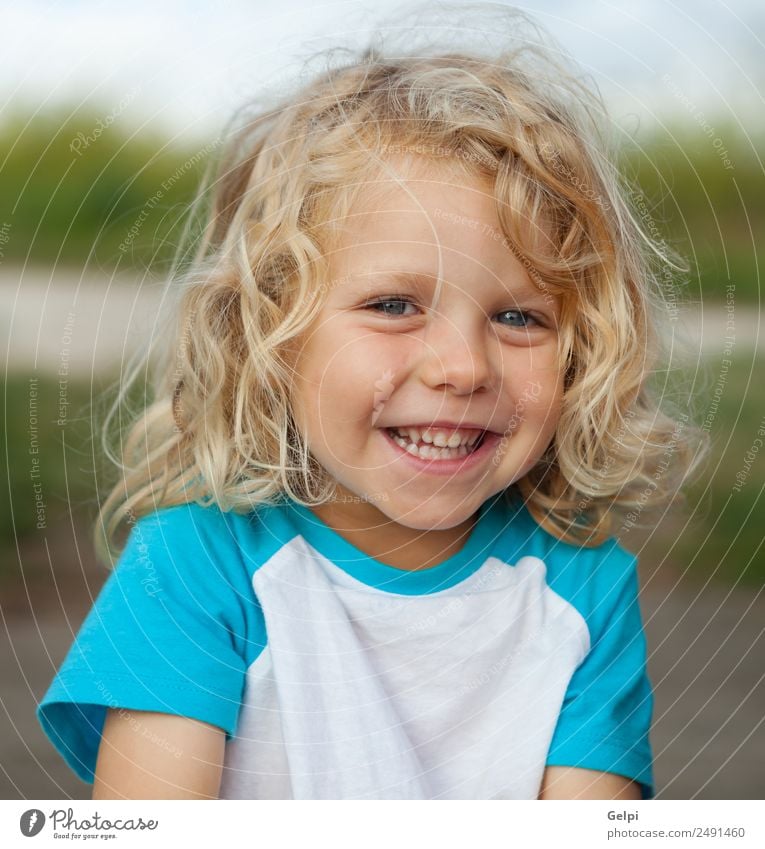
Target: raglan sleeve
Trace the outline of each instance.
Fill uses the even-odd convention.
[[[653,691],[647,671],[647,646],[639,603],[637,559],[610,540],[603,557],[590,572],[586,587],[581,591],[582,609],[590,634],[590,648],[570,679],[545,765],[570,766],[619,774],[640,783],[642,799],[650,799],[655,797],[651,746],[649,735],[653,711]]]
[[[235,733],[246,672],[248,609],[252,598],[244,567],[223,514],[216,508],[190,504],[162,509],[134,521],[125,547],[76,636],[64,660],[37,708],[37,717],[43,730],[64,759],[82,780],[92,783],[106,708],[160,712],[198,719],[222,728],[230,738]]]

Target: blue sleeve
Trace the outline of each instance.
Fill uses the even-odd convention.
[[[653,709],[653,694],[646,667],[646,644],[638,598],[639,592],[636,558],[613,543],[607,543],[603,555],[573,600],[585,619],[590,635],[590,649],[570,680],[546,761],[547,765],[569,766],[615,773],[633,779],[641,785],[642,799],[652,799],[655,795],[649,734]]]
[[[229,523],[219,508],[188,504],[159,510],[138,520],[132,525],[126,546],[86,618],[58,672],[37,708],[37,717],[49,739],[80,778],[92,783],[106,708],[160,712],[198,719],[222,728],[229,737],[235,733],[247,665],[265,644],[264,621]]]

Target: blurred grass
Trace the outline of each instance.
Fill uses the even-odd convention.
[[[38,536],[45,536],[56,523],[70,522],[70,515],[77,523],[95,521],[99,500],[103,501],[116,476],[101,448],[101,428],[108,409],[117,392],[115,378],[107,374],[96,374],[92,380],[69,380],[61,388],[56,376],[43,373],[31,378],[23,374],[9,374],[2,381],[3,413],[6,435],[0,473],[7,484],[0,495],[0,580],[17,571],[20,564],[16,546],[23,550],[24,542]],[[146,402],[144,388],[133,385],[127,403],[134,409]],[[120,427],[119,417],[111,426],[108,438],[113,449]],[[61,390],[67,403],[65,424],[60,424],[59,404]],[[41,498],[43,507],[42,512],[36,510]],[[42,518],[45,527],[36,526]],[[23,554],[20,562],[27,568]]]
[[[179,237],[185,214],[207,162],[210,149],[140,131],[130,132],[113,123],[94,137],[100,122],[98,113],[62,110],[33,117],[16,116],[0,125],[0,225],[6,225],[7,240],[1,247],[5,261],[54,265],[155,268],[167,266]]]
[[[719,571],[719,575],[731,583],[741,582],[761,586],[765,583],[765,530],[762,523],[765,484],[765,450],[754,444],[760,430],[765,428],[765,409],[761,388],[765,357],[755,357],[740,353],[733,356],[733,364],[727,374],[720,406],[710,431],[712,438],[712,451],[704,477],[689,489],[689,504],[700,523],[694,537],[695,547],[687,553],[698,554],[698,561],[687,561],[691,570]],[[720,360],[710,363],[710,371],[714,371],[713,381],[717,381],[720,371]],[[709,400],[706,408],[710,413],[714,409]],[[747,468],[745,460],[748,456],[751,462]],[[707,390],[707,397],[711,400],[712,392]]]
[[[765,582],[765,534],[762,521],[765,489],[765,448],[755,447],[748,470],[744,462],[758,436],[758,429],[765,428],[765,407],[760,389],[765,357],[743,349],[733,354],[717,407],[714,388],[722,373],[720,357],[708,357],[696,378],[696,385],[685,390],[694,400],[692,419],[701,424],[711,415],[709,455],[693,483],[685,489],[686,505],[674,504],[654,527],[629,533],[620,538],[624,546],[639,554],[641,563],[648,570],[667,568],[679,576],[684,574],[699,582],[710,577],[725,585],[763,586]]]
[[[762,240],[759,236],[765,227],[765,139],[760,136],[750,136],[734,125],[720,121],[712,140],[690,121],[669,126],[662,133],[654,132],[639,143],[635,140],[623,147],[622,170],[636,187],[635,194],[643,195],[643,225],[654,238],[663,238],[689,262],[688,295],[695,300],[723,299],[726,284],[735,282],[737,301],[760,302],[760,273],[765,257]]]

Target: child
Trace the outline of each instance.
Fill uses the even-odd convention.
[[[659,409],[646,384],[660,350],[661,292],[649,242],[642,234],[608,159],[599,126],[600,102],[542,48],[512,48],[496,55],[419,49],[412,59],[371,50],[242,123],[220,164],[208,225],[184,286],[155,398],[132,428],[124,448],[123,476],[99,516],[112,552],[117,529],[130,525],[126,546],[38,710],[41,725],[71,767],[94,786],[94,798],[497,799],[654,797],[649,733],[653,705],[639,605],[637,562],[613,537],[624,517],[660,501],[688,468],[692,429]],[[519,14],[502,9],[512,27],[523,25]]]

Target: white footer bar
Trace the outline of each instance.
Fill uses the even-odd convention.
[[[336,849],[405,849],[418,846],[433,849],[508,849],[512,847],[554,849],[593,849],[597,847],[736,847],[752,849],[765,847],[765,817],[763,801],[673,801],[655,800],[635,802],[584,801],[242,801],[195,802],[177,801],[0,801],[0,847],[41,847],[79,844],[122,847],[171,847],[208,845],[213,849],[244,845],[281,848],[329,845]]]

